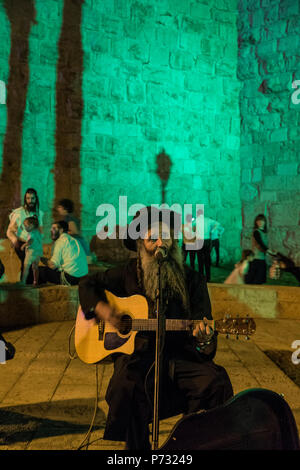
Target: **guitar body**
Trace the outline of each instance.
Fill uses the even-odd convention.
[[[299,437],[297,427],[291,409],[285,400],[278,394],[270,390],[259,389],[249,389],[239,393],[222,405],[213,409],[188,415],[179,420],[173,429],[170,436],[160,450],[167,452],[182,450],[186,451],[191,450],[299,450]]]
[[[111,324],[106,321],[104,326],[100,324],[94,319],[86,320],[80,306],[77,313],[75,332],[75,347],[79,358],[84,362],[89,364],[96,363],[105,359],[113,353],[122,353],[130,355],[134,350],[135,337],[138,331],[131,331],[127,334],[123,335],[114,328]],[[116,311],[125,313],[132,318],[148,319],[148,305],[144,296],[136,295],[125,298],[120,298],[108,291],[104,291],[108,302]]]
[[[135,295],[128,297],[120,298],[105,289],[106,298],[108,303],[115,313],[114,319],[118,325],[118,329],[112,324],[107,321],[99,321],[95,319],[86,320],[81,308],[78,309],[75,328],[75,347],[79,358],[84,362],[90,364],[99,362],[105,359],[113,353],[121,353],[130,355],[134,352],[135,342],[135,337],[138,331],[156,331],[157,327],[157,319],[148,319],[148,304],[146,298],[140,295]],[[210,327],[222,334],[230,334],[247,336],[254,333],[256,326],[252,318],[229,318],[221,320],[206,320]],[[191,332],[200,320],[178,319],[174,319],[166,318],[166,331],[187,331]]]

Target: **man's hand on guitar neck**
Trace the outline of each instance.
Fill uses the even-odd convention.
[[[200,320],[196,327],[193,331],[193,335],[197,340],[199,344],[199,348],[196,349],[200,350],[205,353],[208,354],[213,350],[215,346],[213,341],[214,331],[209,325],[207,318],[202,319],[204,320]]]

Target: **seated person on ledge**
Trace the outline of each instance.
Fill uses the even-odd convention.
[[[68,223],[64,221],[58,221],[60,222],[53,223],[51,229],[51,238],[55,241],[53,251],[52,257],[49,259],[42,257],[41,262],[46,265],[39,268],[39,284],[43,284],[48,282],[56,284],[71,285],[77,285],[82,277],[88,274],[88,266],[85,252],[80,243],[74,238],[68,234]]]

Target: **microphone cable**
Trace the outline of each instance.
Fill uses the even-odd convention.
[[[92,419],[88,430],[83,439],[80,443],[78,447],[72,450],[80,450],[85,447],[87,448],[84,450],[88,450],[88,446],[90,445],[90,437],[92,429],[94,425],[95,420],[98,408],[98,404],[99,400],[98,401],[99,380],[98,367],[98,363],[96,363],[95,366],[96,395],[94,409]],[[73,360],[78,358],[78,357],[77,353],[71,354],[71,340],[72,334],[75,329],[76,323],[75,323],[70,331],[68,340],[69,352],[68,350],[70,360]],[[101,438],[97,440],[101,440],[103,438]]]

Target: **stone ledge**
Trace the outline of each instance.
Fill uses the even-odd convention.
[[[37,288],[31,287],[22,287],[12,284],[1,284],[0,297],[0,330],[49,322],[71,320],[75,320],[79,304],[78,291],[78,286],[71,287],[58,285],[49,285]],[[300,319],[300,289],[296,287],[273,286],[227,285],[210,283],[208,287],[212,305],[212,312],[215,319],[221,319],[226,314],[243,316],[248,315],[254,318],[279,319]]]
[[[208,288],[212,304],[212,312],[215,319],[220,319],[226,314],[238,315],[243,316],[247,314],[252,317],[257,318],[279,318],[300,319],[300,287],[267,285],[262,286],[254,285],[224,285],[209,283]]]
[[[48,322],[68,320],[75,320],[79,304],[78,293],[77,285],[73,287],[57,285],[49,285],[37,288],[31,287],[20,287],[13,284],[1,284],[0,297],[0,329],[6,329]]]

